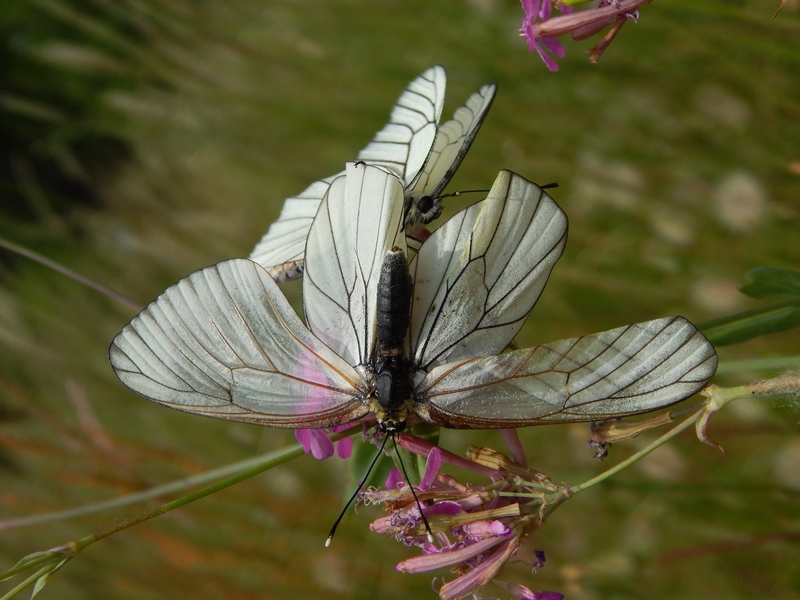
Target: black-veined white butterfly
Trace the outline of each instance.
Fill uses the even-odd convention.
[[[717,360],[713,347],[691,323],[681,317],[665,318],[524,349],[504,351],[535,304],[566,242],[567,218],[553,200],[537,186],[508,171],[501,171],[486,199],[462,211],[435,231],[421,246],[404,277],[406,242],[402,229],[404,184],[389,170],[352,162],[325,194],[307,240],[303,299],[308,326],[303,324],[265,268],[247,259],[233,259],[201,270],[173,285],[121,330],[110,347],[111,363],[122,382],[140,395],[172,408],[214,417],[278,427],[319,428],[343,424],[374,414],[385,431],[400,431],[413,418],[452,428],[504,428],[556,422],[589,421],[650,411],[673,404],[697,392],[715,372]],[[411,281],[409,325],[396,348],[378,343],[379,297],[402,292]],[[394,273],[396,279],[380,283],[382,269]]]
[[[451,120],[439,126],[445,95],[446,77],[444,68],[437,65],[427,70],[411,82],[395,103],[388,123],[358,155],[358,160],[389,168],[403,181],[405,190],[405,233],[410,238],[424,237],[424,226],[439,216],[442,210],[440,196],[469,149],[494,99],[496,85],[488,84],[472,94],[466,103],[455,112]],[[279,283],[302,276],[306,239],[320,202],[332,181],[344,173],[339,173],[313,183],[298,196],[286,199],[281,214],[251,253],[250,258],[265,267]]]

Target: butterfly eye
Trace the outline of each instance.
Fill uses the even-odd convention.
[[[419,212],[423,214],[426,213],[432,209],[434,205],[434,199],[430,196],[422,196],[418,201],[417,205]]]

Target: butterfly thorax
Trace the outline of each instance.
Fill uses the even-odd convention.
[[[377,362],[374,384],[374,393],[371,407],[381,428],[385,431],[394,431],[399,432],[403,430],[413,404],[411,397],[411,383],[409,375],[408,362],[401,357],[387,357]]]
[[[413,282],[409,273],[405,252],[394,246],[386,255],[382,263],[377,296],[377,353],[375,367],[373,411],[381,427],[385,430],[401,431],[413,403],[411,399],[412,385],[410,373],[410,363],[406,357],[404,350],[409,329],[411,296],[413,292]]]

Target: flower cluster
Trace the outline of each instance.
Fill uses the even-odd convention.
[[[638,7],[652,0],[600,0],[596,7],[573,13],[570,6],[565,6],[560,0],[521,0],[524,13],[520,34],[528,43],[529,51],[537,51],[550,71],[558,71],[558,65],[553,57],[563,58],[565,53],[564,45],[556,37],[569,33],[574,40],[583,40],[608,27],[609,31],[597,45],[588,51],[591,62],[595,63],[610,44],[624,23],[630,20],[638,22]],[[551,18],[552,8],[554,4],[559,8],[562,14]]]
[[[366,504],[381,504],[392,513],[371,523],[373,532],[392,535],[408,548],[420,547],[423,555],[407,559],[396,566],[399,571],[407,573],[425,573],[449,566],[458,576],[440,587],[439,594],[443,600],[460,598],[468,594],[478,597],[481,589],[491,581],[524,600],[558,600],[564,596],[555,592],[534,592],[524,586],[496,580],[496,576],[509,559],[515,555],[527,537],[541,526],[545,514],[570,496],[568,489],[553,485],[545,475],[488,448],[471,448],[466,459],[453,454],[413,435],[405,434],[398,437],[398,445],[412,452],[429,457],[415,500],[410,488],[395,470],[386,483],[386,490],[370,489],[362,493],[361,500]],[[485,476],[490,482],[482,486],[461,483],[451,476],[440,471],[443,461]],[[428,542],[420,509],[421,507],[434,535],[435,543]],[[544,565],[544,552],[536,551],[531,566],[534,571]]]

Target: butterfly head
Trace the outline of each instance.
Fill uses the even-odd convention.
[[[411,193],[406,198],[404,229],[407,236],[416,237],[420,230],[426,225],[440,216],[443,210],[442,197],[436,196],[424,195],[417,193]]]

